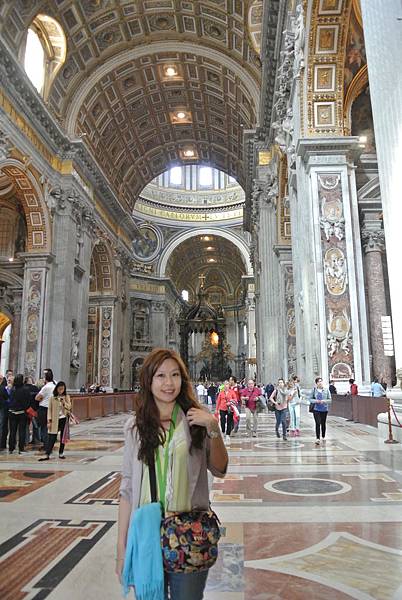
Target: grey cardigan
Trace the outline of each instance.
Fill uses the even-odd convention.
[[[120,496],[125,498],[132,506],[132,515],[139,506],[140,501],[143,464],[138,458],[139,442],[138,432],[135,426],[135,416],[131,416],[124,426],[125,440]],[[192,509],[208,510],[209,506],[209,491],[207,469],[216,477],[224,478],[225,474],[213,468],[209,461],[210,447],[210,439],[206,436],[202,450],[193,448],[188,461],[189,489]],[[189,425],[181,408],[178,413],[179,421],[183,420],[184,429],[189,449],[190,449],[191,439]]]

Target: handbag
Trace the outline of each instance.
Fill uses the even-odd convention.
[[[215,564],[218,554],[218,544],[221,534],[219,526],[220,522],[215,512],[211,510],[193,510],[163,517],[161,523],[161,545],[164,571],[171,573],[191,573],[208,569]],[[149,472],[151,495],[151,502],[157,502],[157,493],[155,464],[153,460],[149,465]],[[162,492],[161,496],[164,497],[163,492],[166,488],[167,467],[163,475],[158,467],[159,487]],[[168,457],[168,448],[166,448],[165,457]],[[169,442],[172,436],[169,431]],[[171,419],[175,426],[175,418]],[[167,465],[167,459],[164,464]]]
[[[69,423],[72,425],[77,425],[81,422],[80,421],[73,413],[70,413],[69,418]]]
[[[30,407],[28,407],[25,412],[30,419],[37,418],[38,414],[36,410],[34,408]]]
[[[261,412],[265,411],[267,407],[265,396],[259,395],[256,401],[256,406],[257,412]]]
[[[315,401],[314,403],[311,399],[309,406],[309,412],[312,413],[314,412],[315,406]],[[315,388],[314,388],[312,396],[312,399],[315,399]]]

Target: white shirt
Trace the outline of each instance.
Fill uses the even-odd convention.
[[[56,385],[52,382],[48,382],[42,388],[39,393],[43,398],[42,399],[39,404],[39,406],[47,408],[49,407],[49,402],[50,398],[53,394],[54,389]]]
[[[207,390],[205,388],[202,384],[199,384],[196,388],[198,395],[202,396],[207,394]]]

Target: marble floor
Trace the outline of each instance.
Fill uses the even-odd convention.
[[[328,420],[328,438],[325,446],[315,447],[312,417],[306,412],[302,417],[301,437],[285,441],[276,439],[273,415],[260,415],[258,438],[247,438],[242,420],[239,434],[231,440],[229,473],[224,481],[216,479],[212,482],[211,500],[223,524],[219,560],[210,572],[205,600],[402,600],[402,447],[385,445],[374,429],[333,417]],[[0,453],[0,600],[112,600],[122,597],[114,573],[117,503],[123,443],[122,428],[127,414],[81,423],[72,430],[72,439],[66,450],[66,459],[40,463],[34,451],[22,456]]]

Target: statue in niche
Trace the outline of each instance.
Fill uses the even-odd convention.
[[[340,248],[332,247],[334,248],[329,248],[325,254],[324,261],[324,274],[326,286],[329,293],[337,296],[341,295],[345,292],[347,284],[347,273],[345,256],[343,252]]]
[[[79,347],[79,337],[78,332],[73,325],[71,339],[70,365],[74,369],[78,370],[80,368]]]

